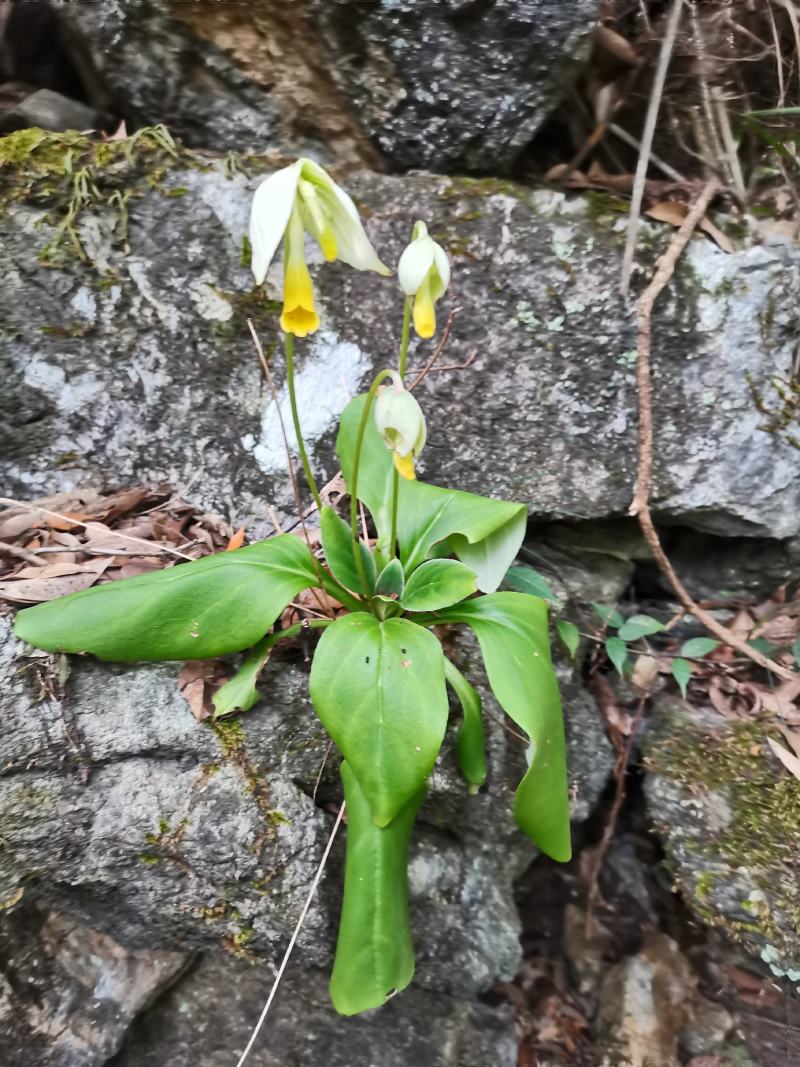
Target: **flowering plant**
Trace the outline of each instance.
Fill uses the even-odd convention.
[[[305,234],[317,241],[326,259],[340,258],[357,269],[388,274],[369,241],[350,197],[315,163],[303,159],[266,179],[255,192],[251,219],[252,269],[261,283],[282,239],[284,254],[284,301],[280,322],[285,338],[287,383],[300,457],[319,513],[323,554],[319,559],[301,538],[288,534],[139,577],[109,583],[22,611],[15,622],[18,636],[39,648],[125,662],[209,658],[249,650],[237,674],[215,694],[216,716],[251,708],[259,698],[254,685],[274,645],[304,629],[321,629],[310,673],[310,696],[316,712],[343,757],[341,770],[348,820],[344,899],[330,994],[337,1011],[350,1015],[375,1007],[411,982],[415,962],[407,908],[406,857],[413,824],[448,725],[448,684],[464,710],[457,740],[458,765],[471,791],[479,791],[487,775],[479,693],[444,653],[434,626],[467,625],[477,637],[491,689],[503,709],[530,738],[529,766],[516,792],[514,811],[519,826],[541,850],[561,861],[570,857],[569,816],[562,717],[558,689],[551,663],[546,602],[526,593],[497,591],[523,540],[526,508],[417,481],[414,465],[426,442],[424,413],[404,382],[411,321],[422,339],[435,334],[435,306],[450,282],[448,256],[418,221],[397,269],[406,298],[398,366],[381,370],[366,393],[352,400],[342,415],[337,447],[350,500],[349,523],[322,502],[304,445],[294,391],[292,339],[313,333],[320,323],[304,252]],[[330,595],[342,608],[282,629],[273,629],[289,602],[308,587]],[[372,517],[373,537],[361,537],[358,523],[360,502]]]

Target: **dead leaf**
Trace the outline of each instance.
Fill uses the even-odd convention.
[[[80,570],[73,568],[76,572],[59,577],[27,579],[20,581],[11,580],[0,582],[0,595],[13,602],[29,604],[49,601],[91,587],[97,580],[99,576],[109,565],[109,559],[99,559],[83,565]]]
[[[771,737],[767,737],[767,742],[775,756],[779,759],[786,769],[800,782],[800,758],[777,743]]]
[[[213,716],[212,698],[215,691],[227,680],[223,664],[218,660],[187,661],[178,673],[178,688],[189,705],[193,714],[198,721],[205,721]]]
[[[240,527],[229,540],[225,551],[232,551],[240,548],[244,544],[245,534],[244,527]]]
[[[648,693],[651,689],[659,673],[659,661],[654,657],[647,655],[639,655],[634,663],[632,671],[632,683],[641,693]]]
[[[635,67],[640,65],[641,59],[636,49],[628,40],[606,25],[599,23],[593,29],[593,43],[624,64]]]
[[[680,201],[670,200],[656,203],[645,209],[646,215],[657,220],[666,222],[676,227],[681,225],[688,213],[688,206]],[[735,247],[731,239],[705,216],[698,225],[700,229],[707,233],[724,252],[731,254],[735,251]]]

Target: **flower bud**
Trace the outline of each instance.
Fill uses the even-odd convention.
[[[397,372],[391,372],[392,384],[382,387],[375,401],[374,414],[376,426],[386,445],[392,452],[395,468],[405,479],[415,479],[414,464],[426,441],[426,427],[424,415],[414,396],[405,388]]]
[[[417,221],[413,230],[412,240],[403,253],[398,264],[398,278],[406,296],[414,296],[414,326],[418,335],[426,339],[433,336],[436,327],[435,304],[447,289],[450,279],[450,265],[446,254],[440,245],[431,238],[423,221]]]

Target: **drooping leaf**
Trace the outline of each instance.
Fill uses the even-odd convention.
[[[469,493],[441,488],[422,482],[399,479],[398,536],[401,560],[407,575],[432,555],[437,544],[447,538],[459,559],[476,574],[479,589],[489,593],[498,587],[521,546],[528,516],[524,505],[485,498]],[[366,429],[359,468],[357,494],[370,510],[378,532],[378,547],[385,549],[390,536],[393,469],[391,458],[370,417]],[[345,480],[350,480],[358,430],[365,399],[363,394],[351,401],[342,415],[337,445]]]
[[[375,587],[375,593],[390,597],[394,596],[399,597],[403,594],[405,582],[402,564],[397,558],[393,558],[385,566],[376,580]]]
[[[511,566],[505,576],[504,582],[514,590],[543,598],[553,603],[556,599],[555,594],[546,578],[533,568],[528,566]]]
[[[619,674],[623,676],[623,670],[628,658],[628,649],[625,641],[617,637],[610,637],[605,640],[604,645],[607,654],[609,658]]]
[[[423,563],[412,573],[405,586],[404,592],[399,601],[402,608],[408,611],[422,612],[433,611],[455,604],[477,591],[475,574],[461,563],[455,560],[436,559]]]
[[[686,640],[681,649],[681,655],[688,657],[697,658],[705,656],[719,647],[721,642],[718,640],[705,637],[697,637]]]
[[[558,620],[555,625],[556,630],[560,639],[564,645],[572,659],[574,660],[580,643],[580,633],[576,625],[566,620]]]
[[[445,658],[445,670],[447,681],[455,693],[461,705],[463,713],[463,721],[457,735],[457,759],[460,772],[469,785],[471,793],[476,793],[487,778],[487,769],[480,696],[471,684],[449,659]]]
[[[373,591],[376,575],[376,566],[374,558],[368,547],[359,538],[358,545],[368,588],[364,587],[354,559],[351,527],[330,506],[324,506],[321,513],[321,535],[326,561],[335,579],[348,589],[361,593],[369,593]]]
[[[514,592],[501,592],[467,601],[444,610],[439,616],[442,622],[465,623],[474,630],[480,645],[490,685],[497,700],[511,718],[530,737],[529,768],[516,792],[515,815],[518,824],[540,849],[557,860],[566,861],[571,856],[570,821],[563,721],[557,681],[551,663],[548,632],[547,605],[542,599]]]
[[[679,686],[684,700],[687,694],[687,687],[692,675],[692,666],[687,660],[679,657],[674,659],[672,663],[672,674]]]
[[[270,654],[272,643],[269,638],[264,638],[251,649],[237,672],[217,690],[212,699],[215,720],[236,710],[249,711],[259,699],[259,694],[255,686],[259,675],[266,664]]]
[[[613,606],[593,602],[592,606],[595,612],[604,624],[612,628],[617,628],[621,626],[624,621],[622,616],[618,610]]]
[[[407,850],[417,810],[425,794],[424,786],[403,806],[389,825],[383,828],[375,826],[366,796],[347,761],[341,767],[347,814],[347,844],[343,901],[335,960],[329,988],[334,1007],[341,1014],[350,1016],[382,1005],[389,996],[404,989],[412,980],[415,965],[407,905]]]
[[[326,629],[316,649],[310,676],[310,696],[318,716],[351,767],[367,797],[377,825],[386,826],[423,785],[434,764],[445,733],[448,712],[443,651],[435,636],[421,627],[399,617],[380,622],[373,616],[363,612],[340,618]]]
[[[635,614],[626,620],[619,628],[618,635],[623,641],[632,641],[664,630],[664,625],[656,619],[644,614]]]
[[[129,661],[202,659],[239,651],[259,641],[298,591],[315,585],[318,579],[307,546],[289,533],[230,552],[224,552],[175,567],[109,583],[19,612],[14,627],[19,638],[48,651],[89,652],[104,660]]]

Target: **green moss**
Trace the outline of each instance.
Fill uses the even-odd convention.
[[[214,721],[212,728],[219,739],[223,756],[227,759],[235,760],[244,753],[246,736],[243,728],[238,720],[234,718]]]
[[[238,931],[232,938],[234,945],[239,948],[243,947],[255,938],[255,929],[251,926],[245,926]]]
[[[723,926],[733,935],[754,935],[760,939],[779,940],[781,929],[800,927],[800,884],[797,861],[798,828],[800,824],[800,791],[794,778],[786,773],[776,771],[764,742],[769,729],[759,723],[734,723],[714,732],[702,730],[680,717],[651,744],[647,763],[660,774],[683,783],[692,794],[719,791],[730,807],[730,817],[720,831],[702,840],[687,831],[681,845],[714,863],[712,871],[704,871],[694,883],[693,896],[697,911],[710,922]],[[753,916],[751,921],[724,919],[713,906],[715,888],[734,871],[744,868],[753,890],[741,906]]]
[[[627,214],[629,210],[629,202],[605,191],[589,189],[583,193],[587,211],[587,217],[596,224],[603,224],[613,220],[615,215]]]

